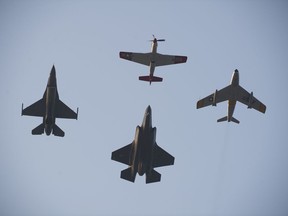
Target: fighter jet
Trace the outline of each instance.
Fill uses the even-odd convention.
[[[43,117],[43,122],[38,126],[32,130],[32,135],[40,135],[44,133],[44,129],[47,135],[53,134],[56,136],[64,137],[65,133],[55,124],[56,118],[78,119],[78,107],[76,113],[72,110],[59,99],[57,88],[56,77],[56,73],[54,65],[51,70],[46,89],[42,98],[33,104],[23,110],[23,103],[22,106],[22,115],[32,116]]]
[[[236,105],[237,100],[238,101],[248,106],[248,108],[253,108],[265,114],[266,108],[267,107],[253,96],[253,92],[249,93],[242,87],[239,84],[239,73],[237,69],[233,73],[230,85],[220,90],[216,90],[215,93],[212,94],[202,99],[197,102],[197,109],[207,106],[211,105],[214,106],[218,103],[228,100],[228,116],[226,116],[217,120],[217,122],[227,121],[229,122],[231,121],[235,123],[240,123],[240,121],[233,117],[233,113]]]
[[[121,178],[133,182],[135,181],[137,171],[140,176],[146,174],[146,183],[159,182],[161,178],[161,174],[155,171],[154,168],[163,166],[174,165],[174,157],[172,156],[157,145],[156,140],[156,127],[152,128],[152,113],[151,108],[152,107],[148,106],[145,112],[143,122],[141,126],[137,126],[136,129],[135,138],[132,143],[128,145],[113,152],[112,153],[111,159],[128,165],[129,167],[121,172]]]
[[[157,49],[158,43],[159,42],[165,41],[165,39],[157,39],[153,34],[152,46],[151,52],[149,53],[143,53],[125,52],[121,52],[119,53],[120,57],[121,58],[145,65],[150,67],[150,75],[148,76],[141,76],[140,75],[139,80],[146,81],[150,82],[150,86],[152,82],[162,82],[163,78],[154,76],[155,67],[173,64],[184,63],[187,61],[187,56],[179,56],[165,55],[157,53]]]

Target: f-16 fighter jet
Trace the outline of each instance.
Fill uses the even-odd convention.
[[[23,103],[22,106],[22,115],[35,116],[39,117],[43,117],[43,122],[38,126],[32,130],[32,135],[40,135],[44,133],[44,130],[47,135],[53,134],[56,136],[64,137],[65,133],[55,124],[56,118],[78,119],[78,107],[76,113],[72,110],[60,100],[57,89],[56,78],[56,73],[54,65],[53,65],[48,81],[46,89],[42,98],[33,104],[23,110]]]
[[[159,182],[161,178],[161,174],[155,171],[154,168],[163,166],[172,165],[174,164],[174,157],[172,156],[157,145],[156,140],[156,127],[152,128],[152,112],[150,106],[148,106],[145,112],[143,122],[141,126],[137,126],[136,129],[135,138],[132,143],[128,145],[113,152],[111,159],[128,165],[129,167],[121,172],[121,178],[133,182],[135,181],[137,171],[140,176],[146,174],[146,183]]]
[[[228,116],[226,116],[216,121],[219,122],[226,121],[230,122],[231,121],[239,124],[241,122],[232,116],[235,108],[236,102],[238,101],[248,106],[248,108],[253,108],[265,114],[266,108],[267,107],[253,96],[253,92],[249,93],[242,87],[239,84],[239,73],[237,69],[233,73],[230,85],[220,90],[216,90],[215,93],[212,94],[202,99],[197,102],[197,109],[207,106],[211,105],[214,106],[218,103],[228,100]]]
[[[140,75],[139,80],[146,81],[150,82],[150,86],[152,82],[160,82],[164,79],[163,78],[154,76],[155,67],[160,66],[173,64],[184,63],[187,61],[187,56],[181,56],[165,55],[157,53],[157,50],[158,42],[165,41],[165,39],[156,39],[154,35],[153,36],[152,45],[152,49],[150,53],[143,53],[125,52],[121,52],[119,53],[120,57],[121,58],[145,65],[150,67],[150,75],[148,76],[141,76]]]

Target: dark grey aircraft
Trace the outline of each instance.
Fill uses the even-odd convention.
[[[46,89],[42,98],[33,104],[23,110],[23,103],[22,106],[22,115],[32,116],[43,117],[43,122],[38,126],[32,130],[32,135],[40,135],[44,133],[44,129],[47,135],[53,134],[56,136],[64,137],[65,133],[55,124],[56,118],[78,119],[78,107],[76,113],[72,110],[59,99],[57,88],[56,77],[56,73],[54,65],[51,70]]]
[[[155,171],[154,168],[163,166],[172,165],[174,164],[174,157],[172,156],[157,145],[156,140],[156,127],[152,127],[152,113],[151,108],[152,107],[148,106],[145,113],[142,125],[136,127],[135,138],[132,143],[128,145],[113,152],[111,159],[128,165],[129,167],[126,169],[121,171],[121,178],[133,182],[135,181],[137,171],[140,176],[146,174],[146,183],[160,182],[161,178],[161,174]]]

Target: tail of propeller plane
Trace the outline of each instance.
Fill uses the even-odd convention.
[[[150,84],[153,82],[162,82],[163,78],[154,76],[139,76],[139,80],[144,81],[150,82]]]

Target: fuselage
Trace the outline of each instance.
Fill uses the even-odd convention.
[[[56,99],[58,99],[59,98],[57,90],[56,78],[56,74],[55,67],[53,66],[49,77],[46,89],[46,95],[45,102],[46,113],[44,119],[43,119],[45,127],[45,133],[48,135],[50,135],[52,131],[52,129],[55,123],[55,109]]]
[[[153,77],[156,65],[156,55],[157,51],[158,43],[156,38],[154,38],[154,40],[152,42],[151,52],[150,67],[150,77]]]
[[[236,69],[232,75],[231,81],[230,84],[231,85],[233,90],[232,93],[235,98],[235,99],[232,99],[228,100],[228,114],[227,121],[230,122],[232,118],[236,104],[236,99],[236,95],[235,95],[237,91],[234,91],[234,89],[236,89],[239,85],[239,73],[237,69]]]
[[[145,173],[149,173],[153,169],[152,165],[153,157],[153,150],[155,146],[156,142],[156,127],[152,128],[152,112],[150,106],[148,106],[148,107],[145,112],[145,113],[141,127],[137,126],[135,136],[134,142],[132,148],[131,158],[132,162],[132,172],[134,173],[139,172],[137,173],[141,176]]]

